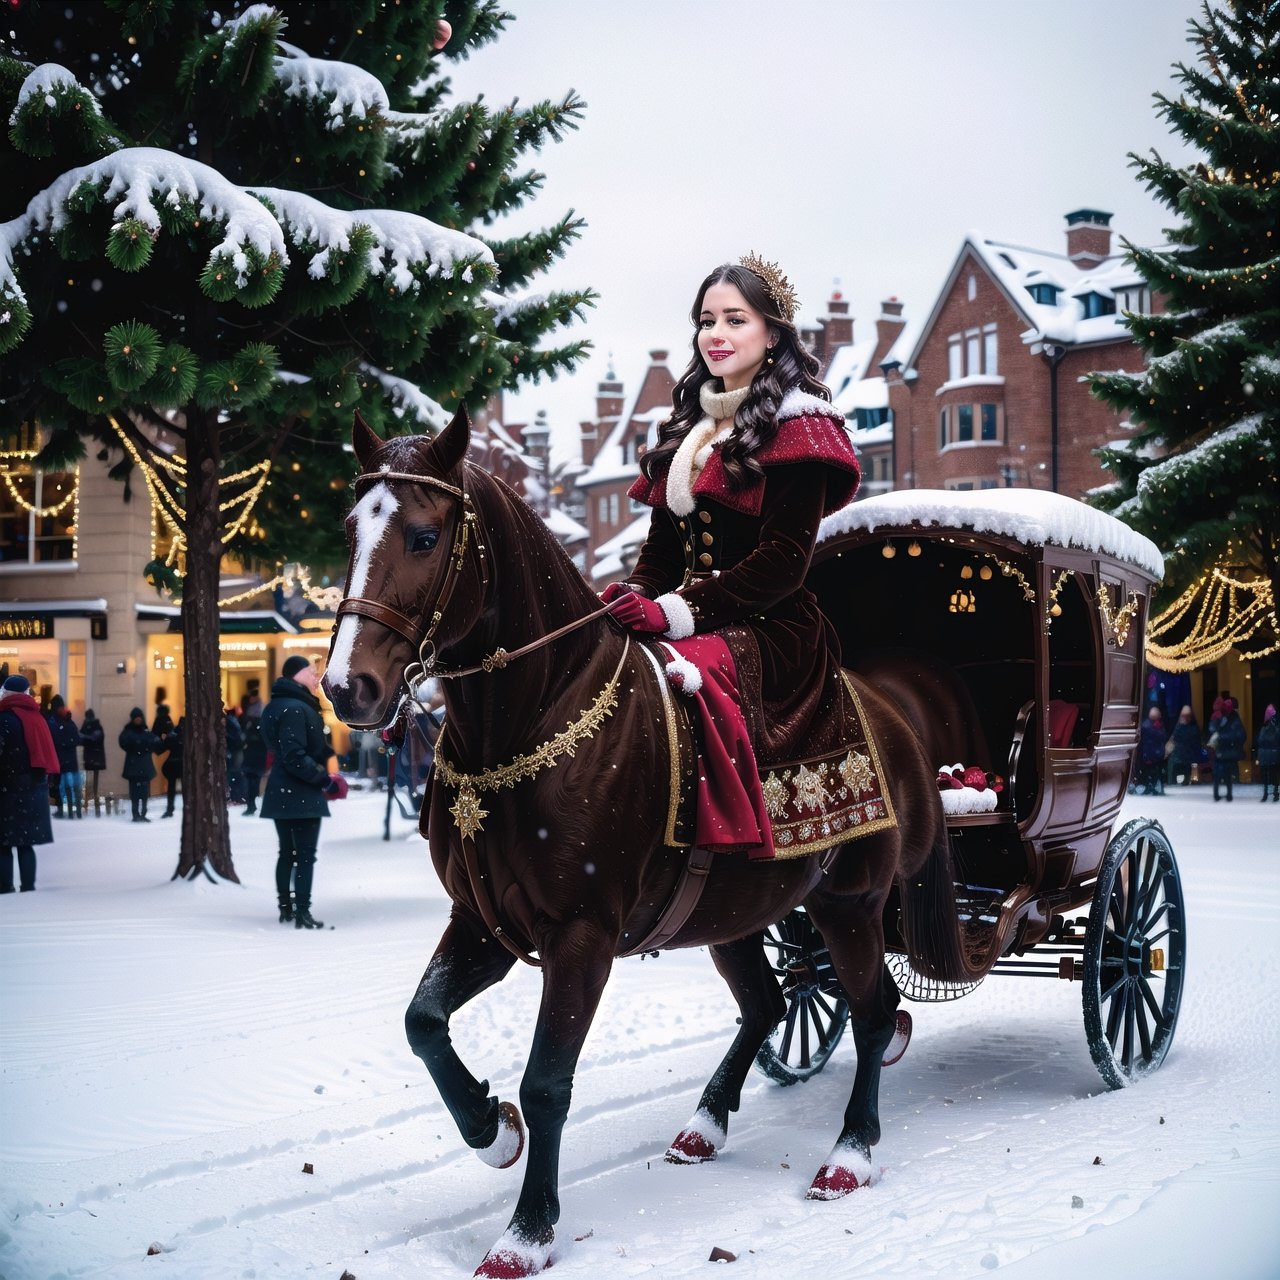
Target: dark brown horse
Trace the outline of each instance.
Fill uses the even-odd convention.
[[[535,951],[543,972],[543,1000],[519,1097],[530,1146],[522,1189],[507,1231],[483,1259],[478,1276],[527,1276],[548,1265],[558,1209],[558,1160],[576,1064],[615,958],[635,952],[675,896],[691,857],[675,836],[689,758],[687,723],[670,715],[675,699],[644,645],[600,614],[600,603],[533,510],[506,486],[464,459],[471,431],[462,412],[439,437],[380,441],[358,417],[353,443],[361,471],[350,519],[351,565],[324,686],[340,717],[354,727],[389,723],[424,666],[443,677],[448,723],[436,756],[426,833],[436,871],[454,903],[451,919],[406,1014],[407,1039],[429,1070],[465,1142],[500,1168],[518,1159],[525,1135],[517,1108],[493,1096],[456,1056],[448,1029],[453,1013]],[[895,922],[919,968],[953,977],[960,969],[948,847],[932,762],[895,706],[865,684],[858,685],[899,823],[823,855],[759,862],[734,853],[715,855],[696,907],[665,946],[706,946],[741,1009],[741,1028],[668,1156],[690,1164],[716,1155],[757,1052],[786,1007],[761,943],[763,930],[802,903],[824,938],[848,999],[858,1064],[835,1149],[809,1189],[814,1199],[836,1198],[869,1180],[871,1146],[879,1140],[878,1093],[882,1056],[894,1033],[898,993],[884,967],[884,913],[892,894]]]

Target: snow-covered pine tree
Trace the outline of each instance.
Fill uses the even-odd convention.
[[[525,107],[449,101],[445,64],[494,38],[511,17],[492,0],[366,0],[205,4],[190,0],[112,0],[76,6],[29,0],[7,10],[8,46],[0,45],[0,111],[8,123],[0,158],[0,266],[0,430],[37,425],[50,436],[35,464],[60,469],[92,449],[113,451],[122,480],[140,467],[166,479],[185,552],[182,592],[188,757],[207,764],[188,771],[179,875],[194,876],[207,866],[235,880],[227,827],[218,643],[218,579],[224,552],[272,563],[342,559],[341,524],[351,466],[343,454],[355,406],[383,433],[436,427],[448,406],[574,367],[587,343],[544,341],[592,301],[591,290],[535,295],[529,285],[575,239],[582,223],[570,213],[542,232],[491,240],[483,228],[536,193],[543,175],[519,167],[522,157],[575,126],[584,105],[575,94]],[[162,435],[177,444],[185,469],[156,444]],[[172,583],[173,566],[153,565],[152,574]],[[265,462],[276,482],[261,486]]]
[[[1274,599],[1280,598],[1280,31],[1280,4],[1273,0],[1230,0],[1225,6],[1205,4],[1200,18],[1189,22],[1188,39],[1197,52],[1195,65],[1176,64],[1182,92],[1176,99],[1157,93],[1159,115],[1204,158],[1178,167],[1156,154],[1131,157],[1140,178],[1178,217],[1164,249],[1125,248],[1145,279],[1167,302],[1164,314],[1127,316],[1127,325],[1148,358],[1144,374],[1102,373],[1092,376],[1092,391],[1128,416],[1133,432],[1126,442],[1098,452],[1116,480],[1093,501],[1153,539],[1165,551],[1167,601],[1217,566],[1270,581]]]

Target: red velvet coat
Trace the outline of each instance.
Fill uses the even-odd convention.
[[[745,709],[760,765],[788,764],[829,756],[846,748],[847,695],[840,677],[840,642],[805,583],[820,520],[852,499],[859,481],[859,467],[840,414],[827,402],[794,390],[782,402],[777,436],[756,455],[765,474],[741,489],[731,488],[715,448],[693,486],[694,510],[684,517],[673,513],[666,504],[666,475],[651,482],[641,476],[629,495],[654,507],[650,530],[629,582],[651,599],[673,592],[689,607],[695,633],[721,631],[737,664]]]

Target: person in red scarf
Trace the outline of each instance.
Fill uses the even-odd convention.
[[[715,269],[699,287],[691,312],[694,328],[692,360],[673,390],[673,414],[660,426],[656,445],[645,454],[631,497],[654,508],[649,532],[629,581],[610,584],[601,594],[617,621],[637,631],[660,635],[676,656],[668,666],[670,678],[699,700],[704,734],[697,844],[762,857],[813,853],[842,841],[856,818],[839,807],[860,797],[838,772],[860,739],[854,697],[841,677],[839,641],[805,581],[821,519],[851,500],[860,482],[859,466],[844,423],[795,327],[796,294],[775,265],[749,255]],[[762,792],[758,769],[772,769]]]
[[[59,764],[49,728],[25,676],[17,674],[9,676],[0,687],[0,893],[15,892],[13,853],[16,847],[21,891],[35,890],[36,864],[35,845],[53,842],[49,803],[48,778],[59,774]]]

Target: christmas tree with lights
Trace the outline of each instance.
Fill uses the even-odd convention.
[[[29,0],[8,10],[9,43],[0,50],[0,111],[8,124],[0,157],[0,301],[0,432],[40,433],[36,468],[65,469],[93,449],[136,491],[139,472],[168,534],[168,554],[146,567],[155,582],[182,595],[188,757],[207,764],[187,773],[180,875],[207,868],[234,880],[226,815],[224,730],[219,679],[219,572],[224,555],[242,563],[339,563],[352,466],[345,451],[355,407],[383,434],[435,429],[461,401],[477,406],[496,391],[574,368],[588,344],[553,338],[594,299],[590,290],[538,293],[532,283],[575,239],[582,224],[571,212],[546,229],[506,238],[485,233],[502,214],[521,208],[543,181],[521,158],[574,128],[585,104],[574,94],[524,107],[449,100],[448,62],[494,39],[511,17],[492,0],[368,0],[206,4],[188,0],[113,0],[73,6]]]
[[[1255,583],[1256,653],[1276,641],[1274,603],[1280,582],[1280,115],[1280,4],[1233,0],[1224,7],[1204,6],[1201,17],[1189,23],[1188,39],[1198,54],[1194,65],[1177,64],[1178,98],[1156,94],[1160,115],[1202,158],[1179,166],[1155,154],[1131,157],[1141,179],[1178,218],[1161,250],[1125,247],[1165,309],[1125,319],[1148,361],[1142,374],[1102,373],[1091,377],[1092,391],[1125,414],[1132,431],[1126,442],[1098,451],[1115,482],[1093,501],[1154,540],[1165,553],[1166,580],[1161,600],[1191,600],[1213,580]]]

